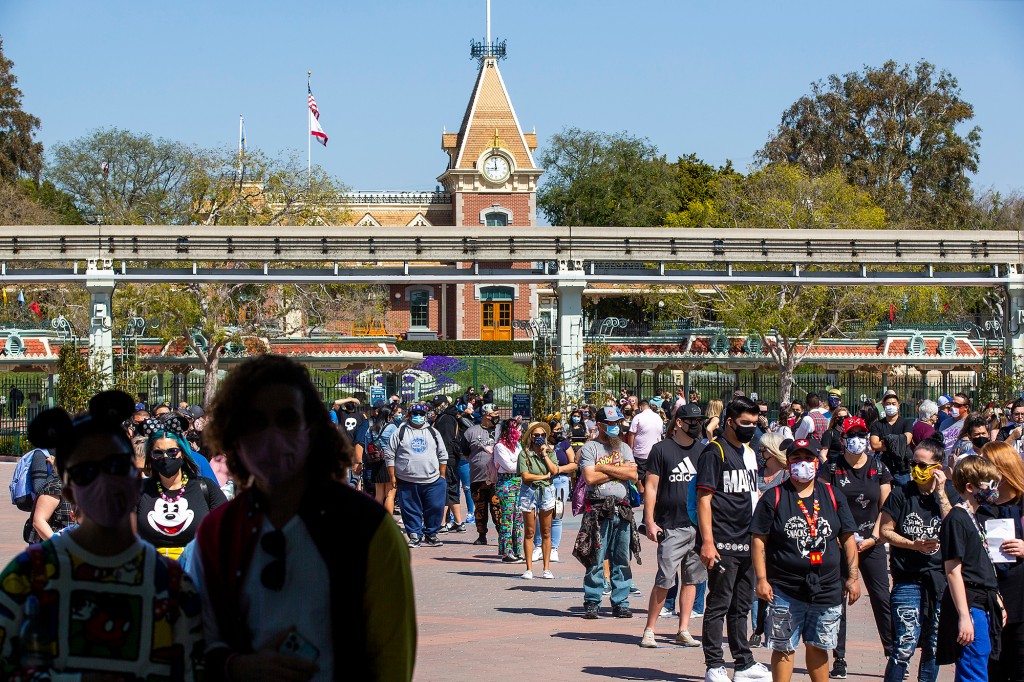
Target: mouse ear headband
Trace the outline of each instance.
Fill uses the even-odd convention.
[[[31,442],[38,447],[58,450],[70,447],[80,438],[91,433],[124,433],[122,423],[133,414],[135,402],[127,394],[120,391],[105,391],[95,395],[89,400],[87,412],[73,419],[63,408],[52,408],[42,412],[29,424],[28,435]]]
[[[173,416],[167,417],[148,417],[135,427],[138,432],[150,438],[159,433],[168,433],[180,436],[184,434],[184,430],[179,420]]]

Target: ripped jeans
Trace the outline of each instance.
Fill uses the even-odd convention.
[[[938,667],[935,663],[936,638],[939,615],[939,603],[935,604],[935,612],[929,622],[921,623],[922,602],[926,596],[922,585],[915,583],[897,583],[893,585],[890,599],[893,627],[893,649],[885,670],[884,682],[903,682],[908,672],[911,660],[919,643],[921,647],[921,657],[918,674],[918,682],[935,682],[938,674]]]

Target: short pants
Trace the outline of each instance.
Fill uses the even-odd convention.
[[[707,580],[707,572],[695,547],[696,530],[692,527],[664,529],[665,537],[658,545],[658,570],[654,585],[663,589],[671,589],[676,583],[677,573],[682,572],[682,584],[696,584]]]
[[[556,499],[553,485],[537,486],[522,484],[518,500],[518,505],[521,512],[533,512],[536,510],[546,511],[555,509]]]
[[[773,585],[774,601],[769,604],[765,624],[765,632],[769,649],[775,651],[794,652],[803,638],[804,644],[827,651],[837,647],[842,610],[841,604],[831,605],[811,604],[789,597]]]

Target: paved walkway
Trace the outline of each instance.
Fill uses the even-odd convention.
[[[643,629],[647,600],[656,573],[655,544],[643,539],[643,565],[634,567],[634,580],[645,594],[630,601],[635,614],[632,620],[613,619],[606,600],[601,620],[582,620],[582,567],[570,554],[579,519],[567,518],[561,563],[552,565],[556,580],[521,580],[523,566],[501,564],[494,546],[474,547],[475,533],[441,535],[445,546],[412,550],[419,628],[419,651],[415,677],[418,682],[447,682],[451,680],[534,679],[566,681],[599,679],[689,682],[703,679],[704,667],[701,649],[687,649],[671,644],[677,621],[663,618],[658,622],[659,649],[641,649],[637,646]],[[884,663],[866,597],[850,610],[848,653],[850,680],[881,681]],[[26,515],[4,501],[0,503],[0,559],[4,562],[22,550],[21,531]],[[0,462],[0,481],[9,482],[14,464]],[[754,656],[766,665],[771,657],[767,649],[757,649]],[[938,680],[951,682],[952,669],[944,666]],[[700,637],[700,620],[690,626],[694,635]],[[800,667],[795,679],[808,679]],[[916,662],[911,671],[916,680]]]

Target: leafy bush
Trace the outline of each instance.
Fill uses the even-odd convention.
[[[532,342],[528,340],[510,341],[447,340],[415,340],[413,341],[397,341],[396,346],[401,350],[422,353],[426,355],[467,356],[510,356],[516,353],[532,353]]]

